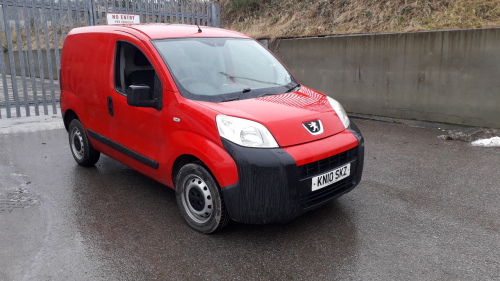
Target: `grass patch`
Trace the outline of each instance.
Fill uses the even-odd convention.
[[[9,50],[8,45],[8,40],[10,39],[11,46],[13,51],[19,51],[18,37],[20,36],[22,50],[28,50],[29,45],[31,50],[37,50],[37,41],[36,37],[38,34],[38,39],[40,42],[40,49],[43,50],[47,49],[47,44],[49,49],[54,49],[55,47],[62,48],[63,41],[62,34],[63,29],[59,26],[55,27],[51,26],[47,28],[48,36],[48,40],[46,42],[45,29],[40,29],[36,30],[32,28],[30,28],[29,36],[26,28],[21,28],[19,34],[15,27],[9,27],[10,35],[9,37],[5,31],[0,33],[2,44],[2,48],[3,52],[7,52]],[[69,33],[69,27],[65,27],[65,34]],[[29,42],[28,37],[32,40]],[[55,40],[57,36],[57,43]]]
[[[273,38],[287,36],[304,36],[334,34],[397,32],[443,29],[500,27],[500,1],[484,0],[338,0],[334,1],[324,0],[220,0],[222,13],[222,24],[224,28],[237,30],[256,38]]]

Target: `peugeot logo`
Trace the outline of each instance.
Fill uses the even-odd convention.
[[[302,124],[307,130],[307,131],[313,135],[317,135],[323,133],[323,128],[322,124],[320,120],[317,120],[308,122]]]

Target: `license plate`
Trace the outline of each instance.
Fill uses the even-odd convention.
[[[349,176],[350,174],[350,169],[351,165],[350,163],[348,164],[340,167],[336,169],[330,171],[318,176],[312,178],[312,191],[314,191],[322,188],[341,180]]]

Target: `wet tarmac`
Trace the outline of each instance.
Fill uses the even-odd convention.
[[[436,129],[411,127],[407,125],[355,119],[366,139],[366,159],[362,183],[350,193],[289,223],[272,225],[249,225],[233,223],[221,232],[211,235],[198,234],[184,222],[177,208],[174,191],[103,155],[95,168],[83,168],[76,165],[69,150],[66,131],[62,129],[0,135],[0,280],[9,280],[500,280],[500,148],[471,147],[469,143],[436,138],[444,133]]]

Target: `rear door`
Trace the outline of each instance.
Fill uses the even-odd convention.
[[[61,84],[63,88],[62,93],[63,102],[67,100],[72,102],[70,106],[75,111],[83,125],[89,132],[95,132],[100,135],[109,136],[109,124],[110,120],[104,100],[107,95],[107,90],[109,67],[113,51],[110,48],[110,38],[109,34],[103,33],[82,33],[69,35],[65,42],[62,61],[61,72],[63,80]],[[98,143],[91,139],[93,145],[101,151],[106,152],[107,147],[103,147]],[[76,104],[75,101],[81,101]]]

